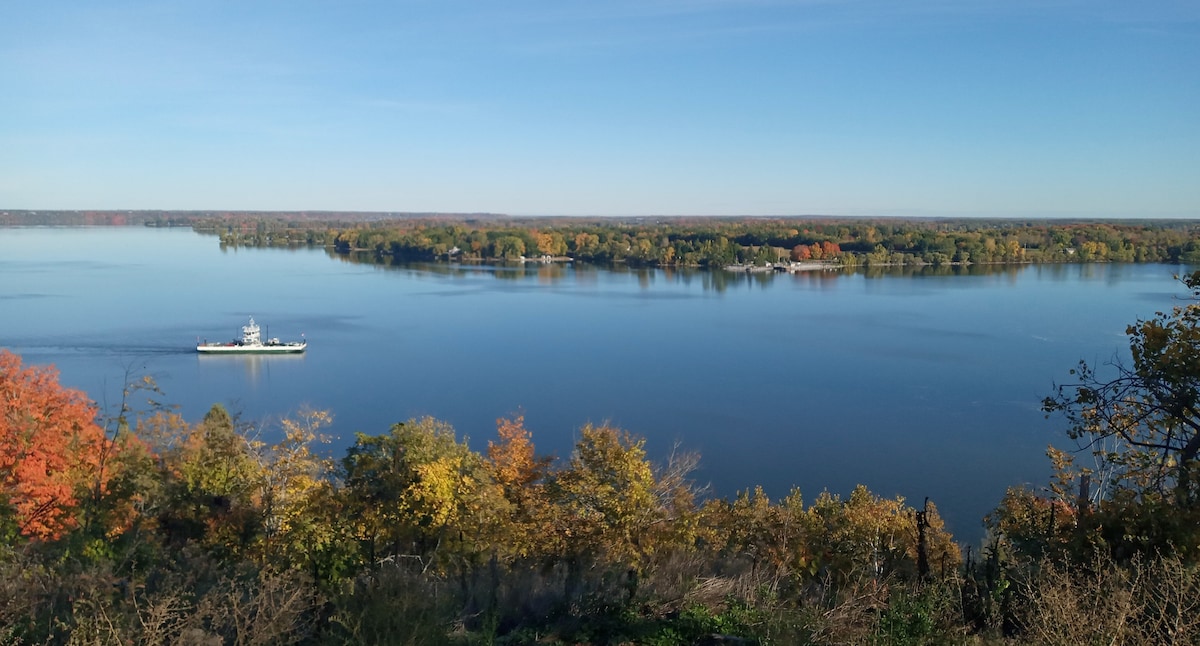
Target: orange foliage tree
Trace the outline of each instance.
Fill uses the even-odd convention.
[[[100,477],[99,460],[105,446],[105,434],[95,421],[97,411],[80,391],[64,388],[59,384],[57,371],[48,367],[23,367],[19,356],[7,350],[0,350],[0,511],[0,515],[7,515],[15,521],[17,531],[24,536],[42,539],[55,539],[77,524],[76,511],[79,505],[79,495],[96,485],[95,480]]]
[[[505,545],[514,556],[528,556],[537,551],[553,551],[557,546],[550,531],[551,511],[545,488],[545,482],[550,472],[551,458],[536,455],[530,432],[525,428],[523,415],[496,419],[498,440],[488,442],[487,463],[495,482],[502,488],[503,494],[511,505]]]

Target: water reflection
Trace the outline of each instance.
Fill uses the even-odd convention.
[[[325,254],[342,263],[369,266],[381,271],[398,272],[407,277],[437,276],[462,279],[485,278],[509,284],[543,288],[593,286],[606,282],[605,276],[626,280],[645,295],[662,293],[664,287],[679,287],[686,290],[696,283],[703,292],[721,295],[730,290],[768,290],[776,285],[830,292],[849,278],[866,279],[869,290],[890,289],[891,280],[963,277],[989,277],[1001,284],[1016,286],[1023,276],[1033,275],[1036,279],[1054,282],[1076,281],[1101,282],[1111,287],[1136,278],[1122,265],[1099,263],[864,266],[794,272],[737,272],[691,267],[658,267],[632,266],[621,263],[606,265],[577,262],[516,262],[500,263],[478,262],[411,262],[395,260],[389,255],[366,250],[342,254],[327,248]],[[1184,273],[1188,268],[1180,265],[1175,273]],[[1156,291],[1152,296],[1157,298],[1162,295]]]
[[[217,355],[196,353],[201,367],[226,368],[232,365],[241,364],[246,373],[249,383],[259,383],[262,379],[270,379],[272,366],[293,365],[304,361],[305,354],[235,354]]]
[[[557,263],[547,263],[538,266],[537,271],[538,282],[542,284],[552,284],[561,280],[567,276],[567,269],[563,264]]]
[[[1014,278],[1033,265],[1027,264],[971,264],[969,265],[911,265],[861,266],[848,270],[844,273],[859,274],[871,279],[898,277],[910,278],[915,277],[985,276],[1001,275]]]
[[[839,279],[841,272],[821,271],[810,271],[808,272],[797,272],[791,275],[794,283],[802,286],[815,288],[824,291],[835,288]]]
[[[1023,273],[1031,270],[1052,280],[1069,280],[1073,279],[1119,281],[1122,272],[1111,271],[1105,264],[997,264],[866,266],[795,272],[734,272],[693,267],[651,267],[620,264],[598,265],[579,262],[510,262],[506,263],[472,262],[412,262],[394,259],[389,255],[368,251],[340,253],[328,248],[326,254],[344,263],[366,265],[389,271],[399,271],[411,276],[428,275],[455,277],[488,276],[498,280],[517,281],[531,280],[543,285],[552,285],[567,281],[595,283],[600,272],[630,276],[642,290],[652,289],[660,281],[670,284],[689,285],[698,278],[704,290],[720,293],[730,289],[768,288],[778,281],[792,280],[794,284],[812,285],[826,290],[844,277],[859,276],[867,279],[972,276],[992,276],[1014,281]]]

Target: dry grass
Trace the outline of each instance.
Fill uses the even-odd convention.
[[[1046,563],[1022,586],[1027,597],[1017,610],[1024,644],[1109,644],[1132,646],[1168,646],[1200,643],[1200,569],[1173,556],[1152,558],[1136,558],[1126,565],[1119,565],[1102,556],[1081,567]]]
[[[106,567],[96,565],[77,571],[66,566],[53,570],[14,559],[0,564],[0,644],[55,643],[83,646],[115,644],[229,644],[245,646],[299,642],[312,637],[321,602],[312,586],[295,574],[261,573],[255,577],[241,579],[225,576],[211,583],[199,580],[203,567],[165,574],[148,583],[114,576]]]

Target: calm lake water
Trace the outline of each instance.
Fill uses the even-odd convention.
[[[126,373],[151,375],[189,420],[196,420],[216,401],[263,425],[307,405],[333,411],[338,456],[356,433],[382,434],[395,422],[426,414],[447,420],[483,451],[498,418],[522,410],[540,451],[566,457],[583,423],[610,421],[645,438],[652,458],[662,459],[676,441],[703,456],[698,479],[723,497],[760,483],[773,498],[798,485],[809,501],[824,489],[845,495],[859,482],[881,495],[934,500],[959,539],[976,542],[982,534],[980,520],[1010,485],[1046,482],[1046,445],[1068,446],[1060,420],[1044,420],[1038,404],[1080,359],[1101,363],[1127,354],[1125,325],[1170,307],[1185,292],[1171,277],[1183,268],[1159,265],[1026,266],[966,275],[851,275],[827,273],[751,277],[700,272],[620,271],[568,266],[478,267],[363,265],[318,250],[221,249],[216,239],[184,230],[133,228],[0,228],[0,346],[21,354],[27,363],[57,365],[64,384],[86,390],[100,405],[115,405]],[[301,357],[206,357],[193,352],[196,339],[232,339],[251,315],[275,337],[309,339],[309,351]]]

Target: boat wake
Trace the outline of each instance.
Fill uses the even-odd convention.
[[[5,347],[20,355],[87,355],[110,356],[160,356],[193,354],[194,350],[190,347],[182,345],[106,344],[102,343],[94,344],[89,343],[69,344],[28,344],[14,343]]]

